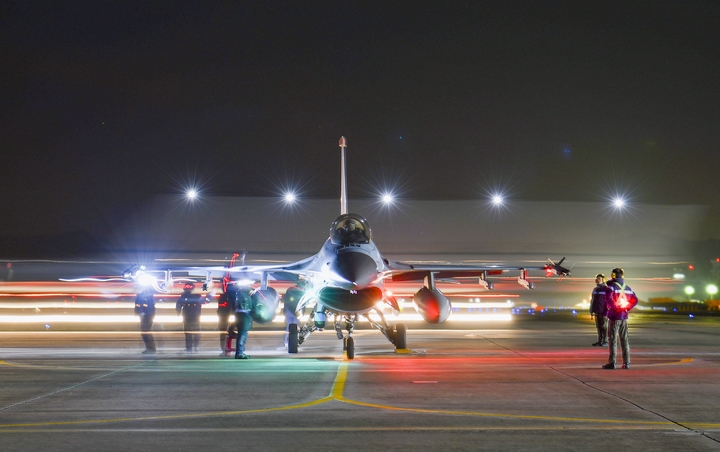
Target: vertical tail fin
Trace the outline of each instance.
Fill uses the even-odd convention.
[[[339,145],[341,149],[341,195],[340,199],[341,205],[341,215],[347,214],[347,190],[346,167],[346,140],[344,136],[340,138]]]

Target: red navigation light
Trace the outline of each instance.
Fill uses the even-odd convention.
[[[546,265],[545,270],[546,277],[551,277],[555,275],[556,274],[555,270],[551,267]]]
[[[693,270],[695,269],[694,265],[688,265],[688,270]]]
[[[718,258],[716,258],[716,262],[719,262],[720,264],[720,257]]]

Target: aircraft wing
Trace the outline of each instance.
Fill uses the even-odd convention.
[[[547,264],[541,266],[533,265],[526,266],[493,264],[481,265],[454,265],[448,264],[444,265],[432,264],[412,264],[385,260],[386,268],[385,279],[395,282],[422,280],[430,274],[437,280],[446,279],[477,277],[484,280],[488,276],[499,275],[506,271],[515,270],[519,271],[521,280],[527,279],[527,270],[537,270],[544,271],[547,276],[569,276],[571,271],[561,265],[565,257],[556,263],[549,259]]]
[[[306,275],[311,273],[320,271],[319,256],[315,254],[305,259],[287,264],[251,265],[237,265],[229,267],[221,266],[204,266],[182,267],[172,267],[168,269],[174,272],[188,272],[189,275],[209,277],[214,276],[222,276],[228,273],[236,280],[248,279],[249,280],[261,280],[265,278],[268,280],[281,281],[297,282],[300,275]]]

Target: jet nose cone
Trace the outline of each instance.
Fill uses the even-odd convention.
[[[361,252],[346,252],[338,254],[337,258],[331,269],[340,277],[351,283],[353,288],[360,288],[365,287],[376,279],[377,275],[377,266],[374,260],[369,256]]]

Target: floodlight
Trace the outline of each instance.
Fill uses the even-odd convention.
[[[501,206],[504,202],[504,200],[503,196],[499,194],[496,194],[492,196],[491,201],[493,205],[497,206]]]

